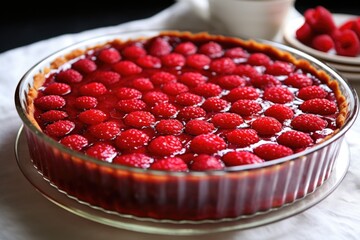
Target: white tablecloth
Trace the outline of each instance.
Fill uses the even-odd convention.
[[[18,240],[79,239],[154,239],[158,240],[169,239],[185,239],[184,237],[151,235],[122,230],[92,222],[72,214],[58,207],[46,199],[34,189],[21,173],[16,163],[14,152],[14,141],[21,122],[15,110],[13,98],[16,85],[26,70],[38,61],[52,52],[75,42],[95,36],[113,32],[151,28],[184,29],[208,29],[208,25],[194,14],[186,2],[179,2],[160,13],[150,18],[110,27],[92,30],[76,34],[70,34],[39,42],[0,54],[0,155],[0,240],[14,239]],[[351,166],[344,180],[335,192],[314,207],[300,214],[282,221],[253,229],[192,237],[187,237],[186,239],[220,239],[224,240],[237,239],[317,239],[347,239],[360,239],[360,146],[358,142],[360,138],[360,118],[351,130],[345,135],[351,151]]]

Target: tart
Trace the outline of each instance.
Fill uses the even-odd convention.
[[[246,216],[276,208],[301,198],[312,192],[326,180],[331,172],[341,140],[339,132],[347,123],[349,115],[349,104],[341,89],[339,81],[313,63],[268,44],[203,33],[194,34],[187,32],[163,32],[152,36],[127,39],[110,39],[94,46],[74,49],[52,60],[49,66],[34,74],[31,86],[27,91],[25,114],[31,128],[26,128],[31,158],[41,173],[61,190],[81,201],[122,215],[163,220],[219,220]]]

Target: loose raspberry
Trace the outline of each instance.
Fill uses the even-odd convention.
[[[71,88],[68,84],[62,83],[56,83],[56,82],[49,85],[45,88],[44,93],[47,95],[65,95],[71,92]]]
[[[200,155],[194,158],[191,164],[190,169],[194,171],[203,171],[216,170],[220,170],[224,169],[224,165],[221,160],[209,155],[205,154],[200,154]]]
[[[186,56],[189,55],[195,54],[197,50],[197,47],[191,42],[183,42],[181,43],[175,47],[174,52],[182,54]]]
[[[139,91],[133,88],[129,88],[124,87],[117,89],[115,93],[117,97],[119,100],[134,99],[140,99],[142,97],[142,93]]]
[[[258,103],[252,100],[248,100],[244,99],[245,100],[239,100],[232,104],[230,111],[238,114],[244,117],[259,113],[262,109],[261,105]]]
[[[70,148],[71,149],[78,151],[82,151],[81,150],[88,145],[88,140],[84,137],[80,135],[76,134],[74,134],[66,136],[59,141],[62,144]]]
[[[327,52],[333,48],[334,46],[334,42],[330,35],[326,34],[321,34],[314,37],[311,43],[311,46],[315,49],[323,52]]]
[[[266,54],[260,53],[254,53],[250,55],[247,61],[247,65],[248,64],[255,66],[266,66],[270,65],[271,61],[270,56],[269,58]]]
[[[179,79],[180,82],[188,86],[189,87],[195,87],[198,85],[203,84],[207,81],[207,77],[199,73],[193,72],[186,72],[182,74]]]
[[[45,131],[49,136],[56,137],[62,137],[70,133],[75,127],[75,123],[71,121],[67,120],[60,120],[46,126]]]
[[[169,101],[169,97],[164,93],[163,92],[153,91],[154,92],[150,92],[146,93],[143,97],[143,100],[149,105],[153,106],[157,104]]]
[[[129,112],[144,110],[146,107],[146,103],[141,100],[137,99],[124,99],[126,100],[121,100],[117,102],[116,109],[122,112],[127,113],[131,113]]]
[[[112,145],[105,143],[95,143],[94,145],[89,147],[85,152],[85,154],[104,161],[108,162],[112,162],[112,161],[117,154],[116,150]]]
[[[93,82],[84,85],[79,88],[79,91],[81,95],[84,95],[96,97],[100,96],[106,93],[107,91],[107,89],[104,85],[104,84],[97,82]]]
[[[234,113],[219,113],[214,115],[211,121],[216,127],[224,129],[232,129],[237,127],[243,123],[244,122],[241,116],[238,115]]]
[[[192,135],[198,135],[210,133],[215,130],[215,128],[213,124],[203,120],[200,120],[194,119],[187,122],[185,128],[185,132]]]
[[[148,150],[153,154],[159,156],[169,156],[174,154],[182,150],[182,145],[178,137],[172,136],[173,135],[169,135],[167,136],[160,136],[156,138],[151,141],[148,147]]]
[[[98,55],[98,59],[105,63],[112,64],[117,62],[121,60],[121,56],[119,52],[116,49],[112,48],[108,48],[100,51]]]
[[[199,53],[204,54],[210,57],[211,58],[217,58],[222,56],[223,55],[223,51],[222,47],[218,43],[211,41],[209,42],[204,44],[200,46],[199,51]]]
[[[93,61],[89,59],[81,59],[71,65],[73,68],[81,73],[86,74],[88,74],[95,71],[97,68],[97,66],[94,61]]]
[[[297,116],[292,120],[291,125],[294,129],[304,132],[312,132],[324,129],[327,125],[327,122],[321,118],[315,115],[311,114],[303,114],[298,116]]]
[[[293,154],[293,153],[292,149],[282,145],[269,143],[267,143],[259,146],[254,149],[254,153],[259,157],[265,160],[272,160],[288,156],[289,155]]]
[[[161,85],[163,84],[176,82],[177,80],[176,76],[172,74],[167,72],[161,71],[162,72],[157,72],[151,76],[151,82],[155,85]]]
[[[127,58],[132,59],[137,59],[146,55],[146,51],[142,46],[136,45],[132,45],[125,47],[122,51],[122,55]]]
[[[237,65],[233,73],[238,75],[242,77],[246,77],[251,79],[261,74],[252,66],[247,64],[240,64],[242,65]]]
[[[276,76],[287,75],[291,74],[292,73],[294,69],[294,65],[293,64],[281,61],[275,61],[274,63],[268,66],[267,67],[265,73],[268,74]]]
[[[138,74],[142,72],[142,68],[137,65],[134,63],[130,61],[124,60],[125,61],[121,61],[113,65],[113,69],[118,73],[124,76],[128,76]]]
[[[102,83],[108,86],[116,83],[119,82],[120,78],[120,76],[118,73],[111,71],[96,71],[94,75],[93,81]]]
[[[127,115],[124,120],[125,124],[137,128],[142,128],[151,126],[155,121],[155,117],[150,113],[145,111],[134,111],[136,112],[132,112]]]
[[[226,50],[225,53],[225,57],[234,58],[247,58],[249,55],[249,53],[244,49],[240,47],[234,47],[236,48],[231,48]]]
[[[229,143],[235,144],[238,147],[243,148],[255,143],[257,143],[260,139],[258,136],[256,131],[252,129],[236,129],[226,134],[226,137]]]
[[[224,57],[226,58],[221,58],[213,60],[210,64],[210,70],[215,72],[219,74],[229,74],[233,73],[236,68],[236,65],[231,58]]]
[[[148,143],[150,139],[148,135],[144,132],[140,130],[136,129],[129,129],[123,132],[116,138],[115,143],[118,148],[122,150],[132,149],[136,149],[144,146]]]
[[[171,171],[180,172],[184,172],[188,171],[188,168],[186,164],[181,158],[175,157],[169,157],[171,158],[162,159],[158,160],[151,165],[150,169],[155,170]]]
[[[178,118],[183,120],[187,120],[204,117],[206,115],[206,111],[200,107],[192,106],[188,106],[183,108],[179,111]]]
[[[225,111],[229,106],[230,105],[226,100],[214,97],[213,97],[206,99],[204,103],[200,106],[208,112],[218,112]]]
[[[275,105],[270,106],[264,113],[265,116],[272,117],[276,119],[281,123],[288,119],[292,119],[294,115],[294,114],[293,110],[288,107],[284,105],[279,104],[275,104]]]
[[[56,77],[56,78],[58,82],[69,83],[78,83],[82,81],[83,80],[83,76],[77,71],[73,69],[68,69],[58,73]]]
[[[310,25],[311,29],[317,33],[331,33],[336,27],[331,13],[325,8],[321,6],[317,6],[316,8],[311,8],[305,11],[304,13],[305,21]]]
[[[310,86],[314,83],[313,82],[311,78],[304,74],[303,74],[296,73],[289,76],[285,79],[284,83],[290,86],[297,88],[302,88]]]
[[[317,98],[324,98],[327,96],[327,92],[322,88],[318,86],[308,86],[310,87],[305,87],[299,90],[298,95],[299,98],[305,100],[307,100]]]
[[[151,41],[148,51],[151,55],[159,57],[162,56],[164,56],[170,53],[172,49],[172,48],[168,42],[165,38],[157,37]]]
[[[161,68],[161,60],[158,58],[150,55],[146,55],[146,56],[141,57],[137,59],[136,63],[141,67],[146,68]]]
[[[320,99],[317,98],[313,99],[307,100],[300,105],[300,109],[304,112],[309,113],[324,115],[328,115],[333,114],[337,111],[337,106],[334,102],[327,99]]]
[[[251,127],[258,132],[259,135],[267,136],[271,136],[280,131],[281,131],[282,127],[282,125],[279,121],[274,118],[270,117],[259,117],[254,121],[252,122]]]
[[[95,97],[87,96],[80,96],[82,97],[77,97],[75,101],[75,107],[79,109],[88,109],[95,108],[97,106],[98,102],[96,98]]]
[[[301,24],[301,27],[297,29],[295,33],[296,39],[303,43],[304,44],[308,46],[313,38],[313,32],[310,26],[307,22],[304,22],[302,26]]]
[[[175,82],[177,83],[168,83],[163,85],[162,90],[166,94],[174,96],[179,94],[182,93],[186,92],[190,89],[187,86],[181,83]]]
[[[226,144],[224,140],[220,137],[216,135],[209,133],[211,134],[205,134],[199,135],[193,138],[190,145],[190,149],[195,153],[202,154],[213,154],[226,148]]]
[[[146,169],[150,167],[154,160],[154,159],[141,153],[133,153],[129,154],[126,154],[115,157],[112,163],[124,165],[125,166],[134,167]]]
[[[251,82],[253,86],[257,88],[264,89],[271,87],[280,86],[281,84],[281,82],[272,75],[266,74],[262,74],[264,75],[258,75],[252,78],[251,77]]]
[[[162,56],[161,60],[163,65],[167,67],[181,67],[185,65],[186,60],[184,56],[180,54],[176,53],[170,53],[170,54],[163,56]]]
[[[338,55],[352,57],[354,57],[358,55],[360,51],[360,41],[354,31],[350,30],[345,30],[341,32],[337,32],[337,34],[334,34],[335,49]]]
[[[307,134],[302,132],[296,131],[288,131],[286,132],[281,134],[277,139],[278,143],[285,146],[289,147],[293,149],[305,148],[313,144],[313,141],[311,137]]]
[[[92,126],[88,128],[90,133],[95,137],[99,139],[106,140],[111,140],[115,138],[116,136],[120,134],[120,129],[119,125],[116,122],[110,121],[106,122],[103,122]]]
[[[40,115],[40,119],[45,122],[50,123],[48,122],[53,122],[57,121],[62,120],[68,117],[68,114],[66,112],[57,110],[50,110],[46,112],[45,112]]]
[[[294,97],[294,96],[287,88],[279,87],[272,87],[265,89],[263,97],[264,100],[270,101],[274,103],[278,103],[282,104],[287,103],[293,101]]]
[[[259,99],[259,94],[257,90],[255,88],[251,87],[239,87],[241,88],[235,88],[233,89],[226,95],[226,99],[232,102],[234,102],[241,99],[256,100],[258,97]]]
[[[142,92],[144,92],[149,91],[154,89],[154,87],[151,81],[147,78],[137,78],[132,81],[132,87]]]
[[[265,161],[256,155],[250,152],[244,151],[239,151],[237,152],[229,152],[225,154],[222,158],[223,161],[227,167],[238,166],[243,165],[261,163]]]
[[[34,100],[34,105],[42,110],[52,110],[59,109],[65,106],[66,102],[64,98],[60,96],[56,95],[46,95],[48,96],[43,96]]]
[[[176,96],[175,100],[176,102],[177,103],[183,106],[190,106],[198,104],[201,102],[203,98],[195,94],[194,94],[187,92],[186,93],[182,93]]]
[[[152,108],[152,112],[155,116],[160,117],[169,118],[174,116],[178,112],[176,107],[170,103],[164,102],[165,103],[160,103],[156,105]]]
[[[78,116],[79,120],[83,122],[84,123],[92,125],[101,123],[102,122],[106,120],[107,116],[103,111],[96,109],[91,109],[80,113]]]
[[[222,88],[219,86],[215,84],[211,83],[204,83],[206,84],[201,84],[194,88],[193,91],[194,93],[204,97],[206,98],[211,97],[215,97],[220,95],[222,91]]]
[[[156,126],[155,127],[157,133],[164,135],[177,135],[183,132],[183,126],[181,122],[175,119],[167,119],[165,120],[160,120]]]
[[[193,68],[201,70],[202,69],[203,69],[209,65],[211,61],[211,59],[207,56],[203,54],[195,54],[187,56],[186,61],[186,65]]]
[[[223,88],[226,89],[230,90],[237,87],[241,87],[245,86],[246,82],[244,79],[237,75],[224,75],[226,76],[222,76],[217,79],[217,84]]]

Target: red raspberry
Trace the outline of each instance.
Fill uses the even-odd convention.
[[[67,120],[60,120],[46,126],[45,131],[49,136],[56,137],[62,137],[70,133],[75,127],[75,123],[71,121]]]
[[[294,69],[294,65],[291,64],[286,62],[280,61],[275,61],[274,63],[268,66],[267,67],[265,73],[268,74],[276,76],[287,75],[291,74],[292,73]]]
[[[280,87],[280,86],[278,87],[272,87],[265,89],[263,97],[264,100],[270,101],[274,103],[278,103],[282,104],[287,103],[293,101],[294,97],[292,93],[286,88]]]
[[[56,77],[56,78],[58,82],[71,83],[78,83],[82,81],[83,80],[83,76],[77,71],[73,69],[68,69],[58,73]]]
[[[301,27],[297,29],[295,33],[296,39],[305,44],[308,45],[311,41],[313,37],[313,32],[310,26],[307,22],[304,22],[302,26],[301,24]]]
[[[84,95],[96,97],[100,96],[107,92],[107,90],[104,84],[97,82],[93,82],[84,85],[79,88],[79,93],[82,95]]]
[[[217,58],[222,56],[223,55],[223,51],[222,47],[218,43],[211,41],[210,42],[203,44],[199,49],[199,53],[204,54],[210,57],[211,58]]]
[[[289,76],[285,79],[284,83],[290,86],[297,88],[301,88],[311,86],[313,83],[312,79],[306,75],[304,74],[303,74],[296,73]]]
[[[233,73],[236,68],[236,65],[231,58],[224,57],[226,58],[221,58],[213,60],[210,64],[210,70],[215,72],[219,74],[229,74]]]
[[[169,156],[174,154],[182,150],[182,144],[177,136],[168,135],[166,136],[161,136],[157,137],[151,141],[148,147],[148,150],[153,154],[159,156]]]
[[[176,82],[177,80],[176,76],[170,73],[161,71],[162,72],[157,72],[151,76],[151,82],[155,85],[161,85],[163,84]]]
[[[224,129],[232,129],[237,127],[243,123],[244,122],[241,116],[238,115],[234,113],[219,113],[214,115],[211,121],[216,127]]]
[[[155,170],[173,171],[178,172],[183,172],[188,171],[188,168],[186,164],[181,158],[175,157],[169,157],[171,158],[162,159],[158,160],[151,165],[150,169]]]
[[[85,154],[98,159],[101,160],[108,162],[112,162],[112,161],[117,154],[116,150],[112,145],[105,143],[98,142],[100,143],[96,143],[88,148],[85,152]]]
[[[293,149],[305,148],[313,144],[313,141],[311,137],[307,134],[302,132],[296,131],[288,131],[286,132],[281,134],[277,139],[278,143],[285,146],[289,147]]]
[[[181,122],[175,119],[167,119],[165,120],[160,120],[156,126],[155,127],[156,130],[158,134],[165,135],[176,135],[181,134],[183,130],[183,126]]]
[[[128,88],[125,87],[117,89],[115,93],[117,97],[119,100],[132,99],[140,99],[142,97],[142,93],[139,91],[133,88]]]
[[[161,60],[158,58],[150,55],[146,55],[146,56],[141,57],[137,59],[136,63],[141,67],[146,68],[161,68]]]
[[[264,113],[265,117],[266,116],[272,117],[276,119],[281,123],[288,119],[292,119],[294,115],[294,114],[293,110],[288,107],[284,105],[278,104],[277,104],[270,106]]]
[[[122,112],[127,113],[131,113],[129,112],[144,110],[146,107],[146,103],[141,100],[137,99],[124,99],[126,100],[121,100],[117,102],[116,109]]]
[[[111,140],[115,138],[116,136],[120,134],[120,129],[119,124],[113,121],[109,121],[107,122],[103,122],[92,126],[88,128],[90,133],[95,137],[99,139],[106,140]]]
[[[345,30],[341,32],[337,31],[334,35],[335,49],[337,54],[343,56],[354,57],[358,55],[360,51],[360,41],[354,31],[350,30]]]
[[[170,53],[172,49],[172,48],[168,42],[165,38],[157,37],[151,41],[148,51],[151,55],[159,57],[160,56],[164,56]]]
[[[220,170],[224,169],[224,165],[221,160],[209,155],[205,154],[200,154],[200,155],[196,157],[192,160],[190,168],[194,171],[201,171],[216,170]]]
[[[97,66],[94,61],[93,61],[89,59],[81,59],[74,63],[73,63],[72,67],[76,70],[84,74],[88,74],[96,70],[97,68]]]
[[[330,35],[326,34],[321,34],[314,37],[311,43],[311,46],[315,49],[323,52],[327,52],[333,48],[334,46],[334,42]]]
[[[142,92],[144,92],[149,91],[154,89],[154,87],[151,81],[147,78],[137,78],[132,81],[132,86],[136,89]]]
[[[182,54],[186,56],[189,55],[195,54],[197,50],[197,47],[191,42],[183,42],[181,43],[175,47],[174,52]]]
[[[249,55],[249,53],[244,49],[240,47],[234,47],[236,48],[231,48],[226,50],[224,55],[225,57],[234,58],[247,58]]]
[[[201,102],[203,98],[195,94],[194,94],[187,92],[186,93],[182,93],[176,96],[175,100],[176,102],[177,103],[183,106],[190,106],[198,104]]]
[[[164,93],[163,92],[153,91],[154,92],[150,92],[146,93],[143,97],[143,100],[149,105],[153,106],[157,104],[169,101],[169,97]]]
[[[248,64],[255,66],[266,66],[270,65],[271,61],[270,57],[265,54],[261,53],[254,53],[250,55],[247,61]]]
[[[123,132],[116,138],[115,143],[118,148],[122,150],[135,149],[145,146],[149,142],[150,138],[147,134],[140,130],[134,129],[129,129]]]
[[[188,106],[183,108],[179,111],[178,118],[183,120],[187,120],[204,117],[206,115],[206,111],[200,107],[192,106]]]
[[[307,100],[317,98],[324,98],[327,96],[327,92],[322,88],[318,86],[308,86],[310,87],[305,87],[299,90],[298,95],[299,98],[305,100]]]
[[[229,106],[229,104],[226,100],[214,97],[213,97],[206,99],[204,103],[200,106],[208,112],[218,112],[225,111]]]
[[[44,93],[47,95],[65,95],[71,92],[71,88],[68,84],[62,83],[56,83],[56,82],[49,85],[45,88]]]
[[[207,80],[207,77],[199,73],[193,72],[185,72],[180,76],[179,81],[188,86],[189,87],[195,87],[200,84],[204,84]]]
[[[193,138],[190,145],[190,149],[195,153],[202,154],[213,154],[226,148],[226,144],[224,140],[220,137],[216,135],[209,133],[211,134],[205,134],[199,135]]]
[[[130,154],[126,154],[115,157],[112,163],[116,164],[120,164],[125,166],[141,168],[146,169],[150,167],[154,160],[154,159],[141,153],[132,153]]]
[[[331,33],[336,27],[331,13],[325,8],[321,6],[317,6],[316,8],[312,8],[305,11],[304,13],[305,21],[310,25],[311,29],[317,33]]]
[[[92,125],[100,123],[106,120],[107,116],[103,111],[96,109],[91,109],[80,113],[78,116],[79,120],[83,122],[84,123]]]
[[[337,105],[333,102],[327,99],[320,99],[317,98],[313,99],[307,100],[300,105],[300,109],[304,112],[322,115],[327,115],[334,114],[337,110]]]
[[[124,76],[128,76],[138,74],[142,72],[142,68],[137,65],[134,63],[130,61],[124,60],[125,61],[121,61],[113,65],[113,69],[118,73]]]
[[[112,48],[108,48],[100,51],[98,55],[98,59],[105,63],[112,64],[117,62],[121,60],[121,56],[119,52],[116,49]]]
[[[142,128],[151,126],[155,122],[155,118],[151,113],[144,111],[136,111],[128,114],[124,119],[124,123],[130,126],[137,128]]]
[[[256,131],[252,129],[236,129],[226,134],[226,137],[228,141],[229,142],[236,145],[238,147],[243,148],[255,143],[256,143],[260,140],[258,136]]]
[[[293,153],[292,149],[282,145],[270,143],[266,143],[259,146],[254,149],[254,153],[259,157],[265,160],[272,160],[288,156],[289,155],[293,154]]]
[[[202,69],[203,69],[210,64],[211,60],[209,57],[203,54],[195,54],[187,56],[186,61],[186,65],[193,68],[201,70]]]
[[[45,112],[40,115],[40,119],[45,122],[53,122],[58,121],[64,119],[68,117],[68,114],[66,112],[57,110],[50,110],[46,112]]]
[[[88,109],[95,108],[97,106],[98,102],[96,98],[95,97],[87,96],[80,96],[82,97],[77,97],[75,101],[75,107],[79,109]]]
[[[215,84],[211,83],[204,83],[206,84],[201,84],[194,88],[193,91],[194,93],[204,97],[206,98],[211,97],[215,97],[220,95],[222,91],[222,88],[219,86]]]
[[[259,94],[255,88],[251,87],[242,87],[238,88],[235,88],[230,91],[226,97],[226,99],[232,102],[234,102],[241,99],[256,100],[258,97],[259,99]]]
[[[66,136],[59,141],[62,144],[70,148],[71,149],[78,151],[82,150],[82,149],[88,145],[88,140],[84,137],[80,135],[76,134],[72,134],[74,135],[70,135]]]
[[[122,51],[122,55],[127,58],[132,59],[137,59],[146,55],[146,51],[142,46],[136,45],[132,45],[125,47]]]
[[[43,96],[39,98],[36,98],[34,101],[35,106],[41,109],[42,110],[50,110],[59,109],[65,106],[66,102],[64,98],[60,96],[56,95],[46,95],[48,96]]]
[[[111,71],[96,71],[94,75],[93,81],[102,83],[109,86],[110,85],[117,83],[120,79],[120,75],[118,73]]]
[[[245,100],[239,100],[232,104],[230,111],[238,114],[244,117],[259,113],[262,109],[261,105],[258,103],[252,100],[248,100],[244,99]]]
[[[181,83],[175,82],[177,83],[168,83],[163,85],[162,90],[166,94],[174,96],[179,94],[182,93],[187,92],[189,90],[187,86]]]
[[[152,112],[155,116],[160,117],[168,118],[172,117],[178,112],[176,107],[170,103],[164,102],[165,103],[160,103],[156,105],[152,108]]]
[[[265,89],[270,87],[279,86],[281,85],[281,82],[276,78],[272,75],[266,74],[262,74],[264,75],[258,75],[251,78],[251,83],[254,87],[262,89]]]
[[[167,67],[181,67],[185,65],[186,60],[184,56],[180,54],[176,53],[170,53],[170,54],[163,56],[162,56],[161,60],[163,65]]]
[[[327,122],[321,118],[315,115],[311,114],[303,114],[298,116],[297,116],[292,120],[291,125],[294,129],[304,132],[312,132],[324,129],[327,125]]]
[[[203,120],[200,120],[194,119],[187,122],[185,128],[185,132],[192,135],[198,135],[210,133],[215,130],[215,128],[213,124]]]
[[[264,162],[264,160],[260,158],[256,155],[250,152],[244,151],[239,151],[237,152],[229,152],[224,155],[222,159],[226,166],[230,167],[233,166],[237,166],[249,164],[253,164],[260,163]]]
[[[251,79],[260,74],[253,66],[246,64],[242,64],[237,66],[233,73],[243,77],[247,77]]]
[[[282,127],[282,125],[279,121],[274,118],[270,117],[260,117],[256,119],[251,123],[251,127],[258,132],[259,135],[270,136],[271,136],[280,131],[281,131]]]
[[[349,29],[354,31],[357,35],[360,40],[360,17],[357,17],[357,18],[346,21],[338,28],[341,32],[342,31]]]
[[[246,81],[244,79],[237,75],[225,75],[227,76],[222,76],[217,79],[217,84],[223,88],[226,89],[230,90],[237,87],[242,87],[246,85]]]

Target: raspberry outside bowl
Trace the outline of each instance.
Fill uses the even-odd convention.
[[[34,81],[35,76],[47,69],[58,59],[78,49],[84,49],[101,44],[116,38],[125,39],[143,37],[151,37],[157,35],[159,31],[145,31],[139,32],[115,34],[85,41],[71,46],[53,54],[32,67],[22,78],[16,90],[15,97],[16,107],[19,115],[22,120],[29,148],[30,156],[34,165],[46,180],[68,195],[103,210],[117,213],[124,217],[155,221],[165,221],[198,223],[205,221],[219,221],[239,219],[270,211],[302,199],[313,192],[329,178],[336,160],[345,134],[353,124],[358,112],[358,101],[356,93],[340,75],[326,65],[304,53],[277,43],[264,42],[292,55],[310,62],[312,66],[323,71],[336,81],[344,100],[342,104],[345,110],[344,123],[332,136],[317,144],[303,151],[281,158],[261,163],[231,167],[216,171],[204,171],[172,172],[138,168],[108,163],[70,149],[43,133],[29,117],[29,108],[32,103],[28,97],[33,88],[39,88]]]

